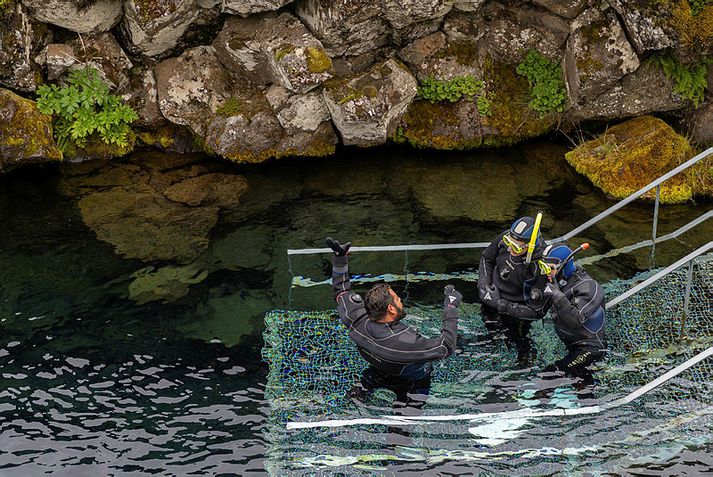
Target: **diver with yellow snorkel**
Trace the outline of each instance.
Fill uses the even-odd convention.
[[[541,258],[546,244],[539,231],[542,214],[538,212],[537,219],[528,216],[517,219],[510,228],[499,235],[482,253],[479,266],[478,294],[482,305],[481,309],[484,322],[489,331],[493,332],[504,328],[509,339],[513,341],[517,348],[519,364],[524,367],[530,366],[533,355],[532,343],[528,335],[533,321],[542,319],[546,312],[545,306],[547,302],[542,295],[539,300],[532,300],[528,286],[540,273],[536,261]]]

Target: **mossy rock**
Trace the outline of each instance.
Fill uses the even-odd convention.
[[[684,137],[679,135],[663,121],[651,116],[644,116],[630,120],[608,129],[606,133],[594,140],[586,142],[566,154],[566,159],[578,172],[587,176],[594,184],[614,199],[623,199],[694,156],[696,152]],[[666,181],[661,186],[660,198],[662,203],[679,203],[689,200],[695,195],[713,195],[713,161],[707,159]],[[646,199],[655,199],[655,188],[641,196]]]
[[[110,159],[127,155],[133,151],[136,143],[136,135],[131,129],[127,135],[127,144],[124,146],[106,143],[100,139],[96,134],[89,139],[84,147],[78,147],[70,141],[64,154],[65,160],[76,162],[81,162],[86,160],[103,159]]]
[[[62,160],[62,153],[58,148],[52,136],[52,120],[50,116],[42,114],[37,108],[35,102],[21,97],[7,90],[0,89],[0,171],[5,171],[24,164],[49,162]]]
[[[701,54],[713,52],[713,4],[709,4],[702,9],[695,15],[688,1],[680,1],[666,0],[661,3],[669,3],[663,7],[671,13],[667,16],[670,27],[675,31],[678,36],[679,43],[676,48],[684,59],[699,58]]]

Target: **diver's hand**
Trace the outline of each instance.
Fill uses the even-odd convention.
[[[560,291],[559,285],[557,283],[555,279],[554,281],[548,282],[545,286],[544,290],[543,291],[543,295],[547,298],[551,298]]]
[[[444,301],[444,308],[454,308],[459,306],[463,298],[461,293],[456,290],[454,286],[449,284],[444,289],[445,298]]]
[[[498,289],[493,285],[491,284],[483,289],[479,290],[479,294],[482,302],[488,306],[497,310],[498,308],[498,304],[501,300],[500,294]]]
[[[336,256],[345,256],[348,252],[352,244],[348,242],[342,245],[337,241],[330,237],[327,237],[325,241],[327,246],[334,251]]]

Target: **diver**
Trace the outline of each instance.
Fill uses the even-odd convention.
[[[510,228],[498,235],[482,253],[479,265],[478,294],[482,304],[481,311],[486,328],[492,333],[504,328],[509,345],[513,342],[516,347],[518,355],[518,364],[523,367],[531,366],[534,352],[529,334],[532,322],[543,318],[546,312],[546,300],[542,299],[537,302],[530,299],[530,285],[540,275],[536,260],[541,257],[546,243],[539,233],[539,220],[542,216],[538,213],[538,220],[528,216],[520,218],[513,222]]]
[[[445,295],[441,335],[435,338],[427,338],[400,321],[406,316],[400,297],[385,283],[375,284],[363,297],[351,289],[347,254],[352,242],[342,244],[328,237],[325,242],[334,251],[332,277],[333,291],[341,320],[349,330],[349,336],[356,345],[361,355],[370,365],[363,373],[360,382],[349,394],[354,398],[365,398],[381,387],[391,390],[397,395],[393,408],[421,408],[430,391],[430,381],[433,368],[432,361],[445,358],[455,352],[457,336],[458,308],[463,296],[451,285],[447,285],[444,290]]]
[[[573,251],[565,245],[550,245],[545,250],[543,259],[547,280],[542,291],[551,306],[553,320],[557,334],[569,351],[566,356],[545,368],[545,372],[560,371],[571,377],[579,377],[589,382],[593,381],[591,373],[587,368],[604,357],[607,348],[605,334],[605,297],[601,285],[589,276],[581,266],[574,264],[573,255],[579,251],[587,248],[589,244],[584,244]]]

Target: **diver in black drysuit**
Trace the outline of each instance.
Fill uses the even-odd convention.
[[[481,311],[486,328],[492,333],[504,327],[508,340],[516,345],[519,366],[530,366],[534,352],[529,334],[532,322],[542,319],[546,312],[544,300],[531,300],[529,296],[531,283],[536,279],[539,273],[536,259],[540,257],[544,248],[544,240],[536,237],[536,246],[531,263],[526,263],[526,251],[514,251],[507,241],[515,242],[526,247],[532,235],[534,223],[534,219],[530,217],[522,217],[514,222],[510,229],[500,234],[482,253],[479,266],[478,294],[482,304]]]
[[[593,381],[591,373],[587,368],[604,357],[607,346],[605,334],[605,296],[601,285],[589,276],[581,266],[575,264],[571,258],[562,266],[562,261],[568,257],[571,251],[566,245],[547,247],[543,261],[559,268],[555,277],[551,276],[542,289],[543,296],[548,302],[547,306],[551,305],[553,321],[558,335],[569,351],[566,356],[545,368],[546,372],[561,371],[570,376],[583,378],[587,381]]]
[[[379,322],[378,317],[370,317],[365,307],[364,299],[351,288],[347,253],[350,243],[342,245],[331,239],[327,239],[327,244],[334,250],[332,278],[334,297],[337,303],[340,319],[348,329],[350,337],[369,366],[363,373],[360,384],[351,393],[353,397],[365,397],[381,386],[396,393],[395,407],[422,407],[430,390],[430,378],[433,367],[432,361],[445,358],[455,352],[457,337],[458,307],[463,296],[450,285],[446,286],[441,335],[436,338],[428,338],[399,321],[405,315],[398,296],[386,286],[395,299],[390,305],[399,312],[392,322]]]

